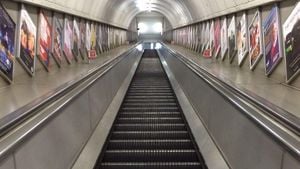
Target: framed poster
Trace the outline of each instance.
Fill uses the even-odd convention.
[[[19,24],[19,36],[18,55],[18,59],[27,72],[32,76],[34,75],[35,69],[35,65],[36,45],[36,27],[32,20],[31,19],[24,5],[22,4],[20,15]]]
[[[282,57],[282,49],[280,44],[281,40],[280,31],[279,17],[279,13],[277,5],[275,5],[272,9],[269,14],[266,18],[263,23],[264,46],[265,66],[266,76],[270,75],[274,69],[278,64]]]
[[[78,61],[79,53],[80,41],[81,43],[80,38],[80,32],[77,20],[74,17],[73,22],[73,34],[72,49],[73,54],[76,61]]]
[[[203,56],[207,58],[210,58],[211,57],[210,42],[210,23],[208,22],[206,23],[205,38],[205,42],[203,46]]]
[[[209,57],[212,57],[214,50],[213,52],[214,48],[214,43],[215,45],[214,40],[214,21],[212,20],[211,22],[209,34],[209,50],[210,52]]]
[[[91,46],[91,34],[90,23],[87,22],[86,25],[86,30],[85,41],[85,45],[87,52],[87,56],[89,59],[89,54]]]
[[[236,31],[236,21],[235,16],[233,16],[230,23],[228,27],[228,54],[230,63],[232,63],[233,59],[236,54],[237,50]]]
[[[90,31],[91,29],[90,34],[91,32],[90,37],[90,48],[88,54],[89,59],[95,59],[97,57],[96,50],[96,42],[97,44],[96,39],[96,25],[95,23],[91,23],[91,27]]]
[[[62,25],[59,20],[57,15],[55,13],[53,16],[53,22],[52,37],[53,35],[52,42],[52,54],[54,58],[54,59],[59,67],[61,66],[62,60],[62,50],[63,34],[63,30]]]
[[[296,6],[283,25],[284,48],[285,53],[286,73],[286,79],[287,83],[289,83],[299,74],[300,70],[300,43],[299,45],[300,39],[300,3],[298,2]]]
[[[72,24],[70,21],[70,19],[66,16],[65,15],[64,22],[64,35],[63,52],[65,57],[68,63],[71,64],[73,59],[72,48],[72,37],[73,33]]]
[[[85,41],[86,31],[86,27],[85,20],[81,19],[80,24],[80,45],[79,49],[81,58],[84,60],[86,55],[86,50]]]
[[[225,17],[223,21],[223,23],[221,29],[221,59],[224,60],[227,53],[228,47],[228,42],[227,27],[227,18]]]
[[[97,39],[96,48],[97,53],[99,56],[102,52],[102,48],[101,39],[102,38],[101,31],[101,26],[102,28],[101,24],[99,24],[96,31],[96,35]]]
[[[218,57],[221,46],[220,45],[220,41],[221,37],[219,36],[221,36],[220,31],[221,31],[220,20],[218,17],[215,21],[214,26],[214,48],[213,52],[214,50],[214,56],[217,58]]]
[[[250,69],[253,70],[260,59],[262,55],[262,41],[261,22],[261,15],[259,10],[258,9],[254,16],[251,23],[250,24],[248,29],[249,33],[249,51],[250,65]]]
[[[51,35],[52,29],[47,17],[42,9],[40,9],[39,14],[39,34],[38,43],[38,55],[40,60],[47,71],[49,71],[50,67],[50,61],[51,43]]]
[[[247,22],[246,13],[244,13],[237,26],[237,42],[238,60],[238,65],[241,66],[248,53],[248,42],[247,37],[248,39],[247,30],[248,32],[247,26]]]
[[[10,84],[13,80],[14,66],[14,62],[15,42],[15,34],[16,26],[12,19],[1,4],[0,5],[0,69],[1,73],[0,73]]]

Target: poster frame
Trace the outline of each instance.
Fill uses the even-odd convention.
[[[40,8],[38,12],[38,25],[37,42],[37,55],[40,61],[47,72],[51,71],[50,70],[50,66],[51,62],[50,61],[52,45],[52,23],[51,25],[44,9]],[[48,50],[49,51],[46,51],[48,59],[48,65],[45,63],[41,57],[41,52],[40,50],[41,46],[40,41],[42,28],[41,25],[41,20],[42,16],[44,17],[46,21],[50,28],[50,46]]]
[[[254,70],[257,65],[262,57],[263,56],[263,52],[264,48],[263,47],[263,43],[262,38],[263,40],[262,25],[261,12],[258,8],[254,15],[248,27],[248,41],[249,47],[249,60],[250,70]],[[250,30],[254,23],[257,17],[259,25],[259,31],[258,35],[260,36],[259,41],[260,52],[257,56],[257,57],[254,61],[252,65],[251,62],[253,60],[251,60],[253,52],[251,50],[251,34]]]
[[[263,41],[264,59],[265,71],[265,75],[269,77],[278,65],[282,59],[283,57],[282,38],[281,38],[282,36],[281,25],[279,12],[279,8],[277,4],[275,4],[270,11],[264,21],[262,25],[263,27]],[[267,71],[266,56],[266,52],[265,47],[266,49],[265,42],[265,27],[264,27],[266,20],[270,18],[273,10],[275,10],[276,18],[278,22],[277,24],[278,38],[279,55],[277,60],[273,65],[269,71]]]
[[[37,28],[32,19],[24,4],[21,4],[20,6],[20,10],[18,20],[18,29],[17,46],[17,53],[16,57],[19,62],[28,74],[32,77],[35,75],[36,59],[37,37]],[[22,23],[21,25],[22,17],[22,10],[27,17],[28,17],[28,21],[31,22],[32,25],[31,25],[34,29],[34,38],[35,36],[34,43],[34,55],[32,59],[32,64],[31,71],[21,57],[21,37],[21,31]]]
[[[15,45],[19,42],[16,40],[17,34],[17,25],[13,20],[12,18],[7,11],[7,10],[0,2],[0,8],[3,10],[3,14],[6,15],[7,19],[11,22],[13,28],[13,32],[12,36],[13,41],[12,46],[13,44],[13,50],[11,54],[12,56],[12,61],[11,59],[12,66],[10,72],[11,70],[11,77],[10,77],[3,72],[1,68],[0,74],[3,78],[4,80],[10,84],[12,84],[14,80],[15,66],[15,61],[17,49],[17,45]],[[7,48],[6,50],[8,50]]]

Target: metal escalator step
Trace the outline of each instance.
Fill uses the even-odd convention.
[[[108,146],[108,150],[111,149],[176,149],[192,149],[193,147],[192,141],[188,139],[176,140],[170,140],[163,139],[159,140],[110,140]]]
[[[174,107],[123,107],[122,106],[121,111],[126,112],[139,112],[143,111],[148,112],[154,111],[155,112],[166,112],[179,111],[179,108],[176,106],[172,106]]]
[[[144,92],[146,93],[128,93],[127,96],[174,96],[174,94],[172,93],[156,93],[152,92],[154,93],[150,93]]]
[[[152,124],[161,123],[183,123],[183,122],[182,118],[178,117],[154,117],[138,118],[140,117],[134,118],[127,118],[122,117],[117,119],[117,123],[137,123],[135,124],[143,123],[154,123]]]
[[[177,103],[124,103],[123,106],[126,107],[152,107],[150,106],[155,107],[167,107],[176,106],[177,108]]]
[[[124,101],[124,103],[171,103],[177,101],[174,99],[130,99],[126,98]]]
[[[160,131],[169,131],[167,130],[174,131],[181,131],[186,130],[185,124],[183,123],[178,123],[176,124],[115,124],[114,128],[116,132],[117,131]]]
[[[196,152],[194,149],[182,150],[176,150],[172,149],[174,150],[107,150],[104,155],[103,161],[106,162],[171,162],[175,161],[180,162],[196,162],[198,161]]]
[[[160,93],[172,93],[174,92],[170,89],[129,89],[128,92],[131,93],[150,93],[154,92],[155,93],[159,92]]]
[[[128,117],[126,118],[135,117],[141,117],[139,118],[144,117],[181,117],[181,116],[180,112],[120,112],[119,117]]]
[[[175,99],[175,96],[126,96],[126,99]]]
[[[115,163],[117,162],[112,163],[108,162],[109,163],[104,162],[106,163],[101,163],[101,169],[198,169],[201,167],[201,163],[197,162],[150,162],[152,163],[146,162],[148,163],[143,162],[137,163],[131,162],[123,163],[125,162],[119,163]]]
[[[142,140],[147,139],[189,139],[189,135],[187,131],[114,131],[112,134],[111,140],[112,139],[144,139]]]

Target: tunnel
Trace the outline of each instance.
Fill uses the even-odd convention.
[[[0,0],[0,169],[300,169],[300,49],[300,2],[296,0],[63,0]]]

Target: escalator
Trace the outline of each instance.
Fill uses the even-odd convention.
[[[172,88],[164,71],[161,64],[156,50],[150,50],[146,49],[129,88],[126,95],[101,154],[98,159],[95,169],[206,169],[205,164],[192,136]]]

